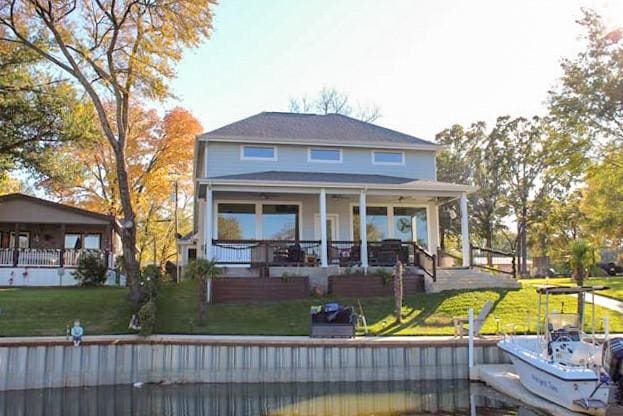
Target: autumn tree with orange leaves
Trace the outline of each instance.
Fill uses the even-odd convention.
[[[180,232],[190,231],[192,224],[192,167],[194,139],[202,130],[200,123],[186,110],[178,107],[168,112],[161,118],[155,110],[148,110],[137,104],[131,107],[127,140],[126,161],[132,201],[136,213],[138,260],[142,264],[155,262],[161,267],[175,255],[175,208],[172,194],[177,181]],[[118,217],[124,214],[117,189],[116,158],[101,134],[64,147],[58,174],[43,178],[42,184],[63,200],[99,212],[106,212]]]
[[[116,194],[122,213],[115,227],[121,236],[124,265],[130,290],[129,296],[134,310],[138,310],[142,294],[139,282],[139,260],[137,254],[137,231],[139,226],[133,192],[135,188],[126,159],[128,153],[132,107],[139,100],[163,100],[170,96],[168,82],[175,74],[174,65],[181,59],[185,49],[197,46],[209,36],[212,25],[212,10],[215,0],[165,0],[161,1],[143,0],[0,0],[0,42],[9,42],[29,49],[48,64],[37,67],[42,72],[52,70],[66,75],[88,99],[95,111],[97,122],[108,145],[107,152],[114,156],[114,180],[109,189]]]

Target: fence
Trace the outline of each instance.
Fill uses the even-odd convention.
[[[474,245],[470,245],[470,261],[471,267],[475,267],[499,273],[511,275],[514,278],[516,278],[516,258],[514,253],[506,252],[489,248],[478,247]]]

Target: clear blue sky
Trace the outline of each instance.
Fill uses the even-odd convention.
[[[317,1],[289,0],[223,0],[215,9],[214,31],[211,39],[199,48],[187,53],[178,67],[178,76],[172,87],[179,100],[167,104],[187,107],[202,123],[206,131],[262,111],[287,111],[289,98],[317,92],[324,86],[334,87],[349,94],[354,101],[373,102],[380,105],[382,116],[376,123],[430,140],[440,130],[455,123],[469,123],[479,120],[492,121],[499,115],[530,115],[542,113],[547,90],[553,86],[561,72],[559,65],[562,56],[573,56],[580,48],[580,28],[575,22],[582,7],[591,7],[602,13],[610,24],[623,25],[623,0],[525,0],[509,1],[321,0]]]

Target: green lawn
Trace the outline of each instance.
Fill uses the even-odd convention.
[[[621,300],[623,300],[623,277],[591,277],[585,281],[585,285],[601,285],[606,286],[610,289],[598,292],[598,294]],[[557,285],[575,285],[575,280],[571,278],[551,278],[547,279],[528,279],[522,280],[523,284],[534,285],[546,284]]]
[[[518,290],[484,290],[447,292],[435,294],[420,294],[405,297],[403,311],[404,323],[398,326],[394,325],[392,316],[393,302],[392,298],[362,298],[361,301],[371,332],[380,335],[452,335],[452,317],[466,316],[468,308],[473,307],[477,313],[487,300],[494,301],[494,308],[485,323],[483,333],[490,334],[510,329],[513,324],[517,324],[517,331],[523,332],[529,322],[531,331],[535,330],[538,297],[534,289],[537,280],[523,281],[523,288]],[[81,319],[88,334],[126,333],[129,316],[125,289],[113,288],[0,288],[0,336],[36,335],[63,335],[66,327],[75,318]],[[265,335],[308,335],[308,306],[334,300],[349,304],[356,304],[356,299],[313,299],[259,304],[227,305],[210,305],[206,322],[196,322],[197,293],[193,282],[185,282],[178,286],[164,286],[158,300],[157,332],[164,334],[242,334]],[[609,316],[611,332],[623,332],[623,315],[598,307],[596,317]],[[575,310],[576,298],[568,296],[553,297],[552,308],[562,310]],[[564,279],[555,281],[564,285]],[[590,310],[586,321],[590,322]]]
[[[82,288],[73,287],[69,288],[0,288],[0,336],[45,335],[65,335],[66,325],[72,325],[74,319],[79,319],[85,328],[87,334],[120,333],[126,332],[130,313],[126,299],[127,290],[120,288]]]
[[[448,292],[433,294],[420,294],[405,297],[403,311],[404,323],[398,326],[393,325],[393,298],[362,298],[361,301],[371,332],[380,335],[452,335],[452,318],[456,316],[466,316],[468,308],[473,307],[477,313],[487,300],[494,301],[494,308],[485,323],[482,333],[493,334],[500,330],[509,330],[515,324],[518,331],[524,331],[529,322],[531,331],[535,331],[538,296],[532,286],[526,285],[520,290],[485,290]],[[288,335],[308,335],[308,306],[334,300],[347,304],[356,304],[356,299],[317,299],[257,304],[233,305],[211,305],[208,309],[207,323],[196,322],[196,290],[192,284],[185,283],[178,287],[169,287],[164,290],[158,302],[158,333]],[[623,332],[623,315],[597,306],[596,315],[598,319],[604,316],[609,316],[611,332]],[[556,296],[552,301],[551,308],[560,310],[573,311],[577,305],[576,298],[569,296]],[[590,322],[590,311],[586,321]]]

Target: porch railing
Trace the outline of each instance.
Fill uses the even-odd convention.
[[[16,251],[18,252],[17,266],[24,267],[22,266],[35,267],[59,267],[61,259],[60,260],[61,249],[40,249],[22,248]]]
[[[235,265],[257,265],[280,266],[313,265],[319,264],[320,258],[320,241],[312,240],[291,241],[279,240],[213,240],[213,255],[218,264]]]
[[[514,253],[497,250],[489,248],[480,247],[470,244],[470,261],[471,267],[475,267],[499,273],[511,275],[514,278],[516,278],[516,257]]]
[[[0,250],[0,267],[61,267],[74,268],[78,266],[81,256],[87,254],[99,256],[109,268],[112,268],[112,257],[109,251],[105,250],[73,249],[57,249],[13,248],[4,248]]]
[[[273,266],[319,266],[321,259],[321,242],[317,240],[284,241],[276,240],[215,240],[211,241],[213,246],[213,256],[217,264],[226,265]],[[398,257],[404,264],[417,266],[436,281],[436,256],[430,253],[416,243],[397,240],[385,240],[383,241],[368,242],[368,265],[373,267],[386,266],[394,266]],[[328,241],[327,246],[327,257],[329,265],[338,265],[344,267],[356,266],[361,264],[361,241]]]
[[[0,266],[12,266],[14,263],[14,254],[15,250],[11,248],[4,248],[0,249]]]
[[[417,266],[424,271],[425,274],[432,278],[433,282],[436,282],[437,266],[437,262],[436,255],[429,252],[424,248],[415,243],[416,242],[412,243],[414,250],[415,257]]]

